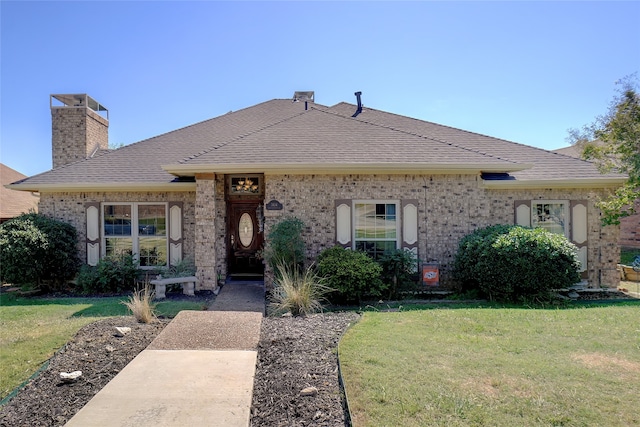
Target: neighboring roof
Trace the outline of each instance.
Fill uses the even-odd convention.
[[[39,197],[29,192],[17,191],[5,188],[5,185],[26,178],[27,176],[5,165],[0,163],[0,219],[4,220],[15,217],[23,213],[27,213],[32,210],[37,212]]]
[[[579,147],[575,145],[570,145],[572,146],[565,147],[558,149],[552,150],[552,152],[576,158],[582,158],[582,155],[581,150]]]
[[[329,107],[313,103],[293,102],[289,99],[275,99],[142,141],[29,178],[17,184],[13,188],[45,191],[76,190],[178,190],[195,189],[194,183],[177,177],[189,177],[198,172],[237,173],[243,172],[314,173],[460,173],[503,172],[504,179],[485,181],[486,186],[594,186],[619,185],[625,177],[617,174],[601,175],[591,163],[536,148],[425,121],[367,108],[354,117],[355,105],[342,103]]]

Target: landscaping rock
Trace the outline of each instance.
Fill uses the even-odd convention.
[[[303,396],[316,396],[318,393],[318,389],[315,387],[307,387],[300,391],[300,395]]]
[[[74,371],[69,373],[65,372],[60,372],[60,379],[61,379],[63,383],[71,383],[77,381],[82,375],[82,371],[77,370],[79,371]]]
[[[127,334],[131,332],[131,328],[129,327],[118,327],[119,326],[115,327],[115,329],[116,331],[115,336],[119,337],[123,337]]]

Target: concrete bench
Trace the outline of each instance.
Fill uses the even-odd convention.
[[[166,298],[166,286],[172,284],[181,284],[183,289],[183,294],[190,296],[194,296],[195,286],[197,279],[195,276],[189,276],[185,277],[163,278],[158,278],[150,281],[150,284],[155,286],[155,295],[156,299],[162,299]]]

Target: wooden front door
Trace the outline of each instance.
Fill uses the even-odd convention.
[[[237,275],[248,274],[248,275],[263,274],[264,270],[262,260],[258,251],[262,249],[263,243],[263,233],[260,229],[260,224],[257,215],[257,209],[262,202],[259,200],[228,200],[228,231],[227,235],[228,263],[229,273]]]

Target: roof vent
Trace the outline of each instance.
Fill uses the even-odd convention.
[[[356,112],[351,116],[354,117],[355,117],[359,115],[362,111],[362,107],[361,96],[362,92],[360,91],[354,93],[357,99],[357,108]]]
[[[515,180],[515,178],[508,173],[504,172],[481,172],[481,177],[483,180],[490,181],[496,181]]]
[[[293,97],[293,102],[307,101],[314,102],[314,91],[295,91]]]

